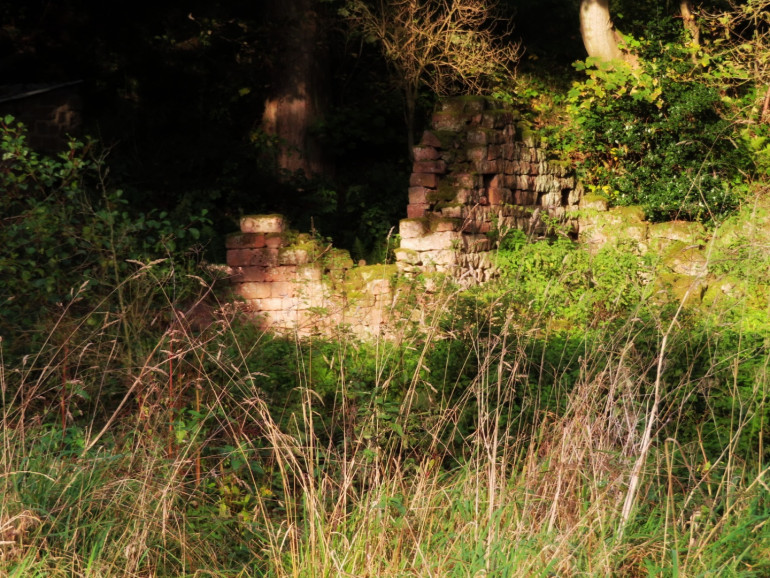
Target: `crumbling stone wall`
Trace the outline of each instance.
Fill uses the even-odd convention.
[[[531,235],[545,234],[549,221],[563,223],[574,236],[578,233],[573,211],[578,208],[580,194],[572,169],[565,164],[547,160],[547,153],[516,112],[486,97],[461,97],[444,101],[432,119],[432,129],[425,132],[419,145],[415,147],[413,172],[410,179],[408,217],[400,223],[401,246],[396,252],[399,270],[405,273],[438,271],[451,274],[461,280],[483,282],[495,274],[489,252],[493,249],[489,234],[493,230],[520,229]]]
[[[307,234],[302,234],[288,229],[282,215],[249,215],[240,220],[240,232],[227,236],[227,263],[230,267],[231,281],[235,294],[242,298],[245,309],[257,318],[266,329],[305,336],[333,333],[343,328],[359,336],[381,335],[395,318],[393,279],[397,272],[395,266],[380,265],[355,267],[347,251],[336,249]]]

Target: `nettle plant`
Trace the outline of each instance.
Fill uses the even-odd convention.
[[[745,189],[742,176],[750,172],[751,155],[729,117],[726,95],[719,92],[703,63],[694,63],[690,52],[681,44],[674,42],[663,44],[632,41],[631,48],[642,55],[636,68],[624,63],[602,63],[590,58],[574,66],[587,74],[585,80],[575,83],[569,95],[570,113],[579,130],[575,147],[582,160],[583,179],[591,190],[602,191],[617,205],[642,205],[650,219],[658,221],[674,219],[709,221],[733,210],[738,204]]]

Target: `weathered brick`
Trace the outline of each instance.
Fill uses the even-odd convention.
[[[257,266],[273,266],[278,264],[278,249],[260,248],[258,249],[231,249],[227,251],[227,264],[234,267],[239,266],[245,267],[248,266],[252,267]]]
[[[265,280],[271,282],[277,282],[294,281],[297,277],[297,267],[289,265],[287,266],[278,266],[267,268],[264,274]]]
[[[226,248],[229,249],[256,248],[261,248],[265,246],[265,234],[249,233],[232,233],[226,236]]]
[[[427,196],[430,190],[424,187],[418,186],[414,187],[409,187],[408,191],[409,201],[410,204],[427,204],[428,201]]]
[[[442,144],[440,140],[432,131],[428,130],[424,131],[420,142],[420,146],[427,147],[432,147],[438,149],[442,148]]]
[[[407,217],[410,219],[418,219],[424,217],[427,213],[431,205],[424,203],[420,204],[409,204],[407,207]]]
[[[434,160],[432,161],[418,161],[414,162],[413,169],[413,173],[427,173],[442,174],[446,172],[447,164],[441,160]]]
[[[265,236],[265,244],[267,247],[276,249],[282,247],[284,244],[284,237],[280,234],[269,234]]]
[[[247,282],[245,283],[239,283],[234,286],[235,293],[245,299],[258,299],[269,298],[271,295],[271,289],[272,283],[258,282]]]
[[[418,217],[414,217],[399,221],[399,233],[403,239],[422,237],[428,232],[428,224],[426,220]]]
[[[461,240],[461,232],[448,231],[429,234],[422,237],[410,238],[406,239],[402,238],[401,243],[401,247],[407,249],[412,249],[418,251],[449,249],[454,248],[454,245]]]
[[[438,184],[438,176],[433,173],[413,173],[410,177],[410,186],[418,186],[427,187],[435,189]]]
[[[440,157],[440,153],[434,147],[430,146],[417,146],[413,148],[414,160],[417,161],[427,161],[438,160]]]
[[[242,232],[247,233],[282,233],[285,228],[285,218],[281,215],[273,214],[275,215],[249,215],[243,216],[240,220],[240,227]]]
[[[289,298],[295,296],[295,283],[283,281],[281,282],[277,282],[271,283],[271,297],[276,298]]]
[[[469,147],[467,150],[467,156],[469,160],[476,162],[481,162],[487,160],[488,150],[488,146],[477,146],[473,147]]]
[[[267,275],[268,267],[233,267],[233,274],[230,280],[235,283],[242,282],[257,282],[259,283],[268,281]]]

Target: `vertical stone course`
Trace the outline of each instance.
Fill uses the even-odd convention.
[[[399,270],[404,273],[441,272],[471,281],[482,282],[494,275],[492,261],[486,253],[493,248],[486,235],[496,226],[500,229],[518,228],[532,235],[545,235],[547,227],[542,216],[564,223],[573,235],[577,235],[577,220],[574,215],[581,197],[572,170],[565,165],[547,160],[547,153],[516,112],[491,99],[483,97],[460,97],[444,101],[433,115],[431,130],[425,131],[414,151],[414,164],[410,182],[407,219],[400,221],[401,248],[396,252]],[[457,254],[450,258],[447,252]]]

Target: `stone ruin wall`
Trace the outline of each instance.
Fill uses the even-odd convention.
[[[407,219],[400,222],[401,245],[396,251],[397,265],[355,266],[347,252],[327,246],[311,236],[289,230],[281,215],[254,215],[241,218],[240,231],[227,237],[227,263],[230,267],[232,288],[249,314],[259,319],[265,329],[306,336],[332,333],[342,327],[359,336],[375,336],[391,333],[400,320],[413,317],[415,312],[398,311],[400,296],[414,292],[409,285],[398,285],[419,273],[445,273],[465,284],[483,282],[494,276],[491,231],[516,228],[534,236],[545,235],[548,225],[544,215],[563,224],[576,236],[578,223],[574,215],[580,196],[574,176],[566,165],[546,161],[546,152],[520,119],[518,113],[484,97],[464,97],[446,101],[433,116],[432,129],[425,132],[419,145],[414,148],[414,166],[410,181]]]
[[[424,132],[420,144],[415,147],[413,172],[410,179],[408,217],[400,223],[401,245],[396,254],[399,271],[408,274],[437,271],[450,274],[463,283],[485,282],[495,274],[490,252],[494,248],[488,232],[515,228],[532,235],[545,235],[549,220],[564,224],[573,236],[577,236],[577,221],[574,212],[578,207],[580,194],[572,169],[565,164],[547,160],[547,153],[517,112],[485,97],[460,97],[445,101],[432,118],[432,129]]]
[[[289,230],[282,215],[252,215],[241,218],[240,232],[229,235],[226,242],[231,285],[235,294],[240,297],[247,313],[258,319],[264,328],[305,337],[331,333],[344,327],[360,337],[384,333],[386,321],[393,321],[393,278],[396,272],[395,267],[382,265],[353,267],[353,262],[348,253],[324,244],[310,235]]]

